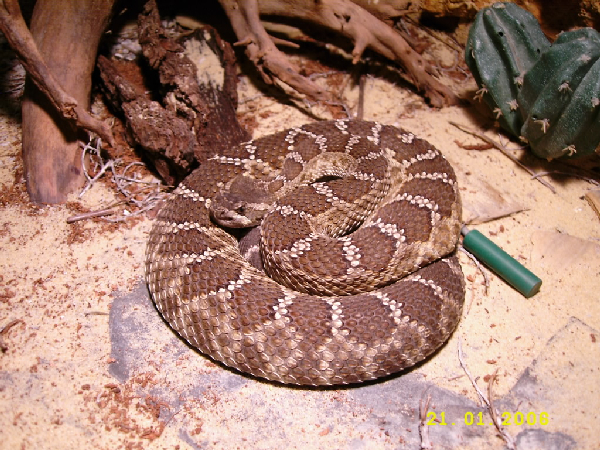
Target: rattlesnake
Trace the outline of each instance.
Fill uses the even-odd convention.
[[[182,182],[161,210],[149,236],[146,260],[146,281],[157,308],[172,328],[197,349],[226,365],[256,376],[285,383],[319,385],[361,382],[397,372],[427,357],[444,343],[458,324],[464,299],[464,280],[457,258],[453,254],[460,230],[461,206],[454,170],[434,146],[399,128],[359,120],[338,120],[313,123],[254,140],[211,157]],[[269,210],[260,228],[261,254],[269,278],[241,256],[234,233],[214,223],[253,225],[257,220],[251,202]]]

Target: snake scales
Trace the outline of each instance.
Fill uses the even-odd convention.
[[[242,144],[210,158],[182,182],[160,212],[150,234],[146,258],[146,279],[153,299],[164,319],[190,344],[216,360],[249,374],[285,383],[319,385],[361,382],[397,372],[427,357],[445,342],[459,322],[464,298],[464,279],[454,251],[460,230],[461,206],[454,171],[444,157],[430,144],[401,129],[366,121],[339,120],[313,123]],[[269,210],[260,227],[261,255],[270,278],[243,259],[233,234],[214,223],[250,225],[259,220],[265,209]]]

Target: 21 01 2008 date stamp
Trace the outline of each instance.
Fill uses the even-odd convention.
[[[537,413],[533,412],[524,413],[519,411],[514,413],[508,412],[501,412],[500,425],[505,426],[518,425],[548,425],[549,421],[549,417],[548,413],[544,412]],[[475,413],[468,411],[464,414],[463,421],[466,426],[482,426],[489,425],[494,426],[493,422],[484,420],[484,416],[483,412],[479,412]],[[446,422],[446,412],[436,412],[428,411],[425,423],[430,426],[447,425],[456,425],[456,422]]]

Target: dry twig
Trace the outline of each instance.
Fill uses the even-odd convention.
[[[464,356],[462,350],[462,341],[460,337],[458,339],[458,356],[459,362],[476,391],[480,401],[480,406],[485,406],[489,413],[494,425],[505,442],[508,449],[511,450],[517,450],[516,443],[513,437],[509,434],[501,423],[500,416],[493,404],[492,393],[492,385],[496,378],[497,372],[497,368],[496,370],[490,379],[488,386],[488,395],[486,396],[480,389],[476,381],[471,374],[464,361]]]
[[[421,399],[419,404],[420,416],[419,430],[421,439],[421,450],[429,450],[434,448],[429,438],[429,426],[427,422],[427,411],[428,413],[431,397],[427,392],[427,397],[425,403],[423,403],[423,399]]]
[[[485,294],[487,297],[488,293],[489,285],[489,280],[487,276],[487,274],[482,265],[474,255],[472,254],[461,245],[457,248],[470,258],[477,268],[482,274],[484,279],[485,290]]]
[[[109,208],[100,210],[92,211],[68,217],[66,221],[69,224],[79,221],[97,217],[101,217],[115,214],[115,211]]]
[[[129,212],[126,208],[121,215],[104,219],[110,222],[120,222],[154,208],[166,195],[158,179],[147,181],[140,179],[139,174],[127,175],[128,171],[135,166],[144,164],[138,161],[130,163],[120,171],[118,167],[121,162],[120,158],[104,161],[101,150],[102,144],[101,139],[97,139],[94,146],[91,141],[84,145],[82,153],[82,165],[84,174],[87,180],[86,185],[78,196],[81,197],[104,175],[109,171],[112,173],[111,180],[119,191],[126,199],[116,202],[106,208],[69,217],[66,222],[70,223],[95,217],[103,217],[117,214],[111,209],[122,204],[130,204],[136,208],[134,212]],[[91,175],[85,163],[86,158],[90,158],[90,164],[95,175]],[[138,190],[133,191],[129,188],[133,185],[138,186]]]
[[[84,315],[86,317],[93,315],[96,315],[109,316],[109,314],[108,312],[100,311],[88,311],[90,312],[85,312]]]
[[[0,350],[3,354],[4,353],[8,350],[8,346],[4,343],[3,336],[14,326],[20,323],[25,324],[24,320],[19,319],[15,319],[10,322],[0,329]]]
[[[539,172],[532,175],[532,179],[537,179],[540,177],[550,175],[560,175],[578,178],[588,182],[593,185],[600,186],[600,182],[597,180],[585,175],[581,173],[574,172],[554,171],[546,171],[542,172]]]
[[[522,163],[513,155],[509,151],[505,146],[498,142],[497,142],[481,133],[480,133],[465,126],[452,121],[448,122],[454,126],[463,131],[479,138],[483,140],[497,149],[517,165],[530,174],[530,175],[535,176],[535,172],[531,169]],[[554,193],[557,193],[554,187],[546,181],[539,178],[535,178],[542,184],[547,187]]]
[[[361,74],[359,84],[359,91],[358,104],[357,109],[356,118],[362,120],[364,117],[365,89],[366,91],[366,78],[367,78],[365,74]]]

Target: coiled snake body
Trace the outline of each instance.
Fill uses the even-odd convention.
[[[182,182],[160,212],[150,234],[146,258],[146,279],[154,302],[166,321],[189,343],[216,360],[249,374],[285,383],[317,385],[353,383],[373,379],[405,369],[428,356],[445,342],[459,322],[464,298],[464,279],[456,257],[452,255],[460,230],[461,206],[454,171],[442,155],[430,144],[401,129],[372,122],[341,120],[312,123],[243,144],[210,158]],[[270,278],[243,258],[233,235],[215,223],[250,225],[262,220],[260,235],[262,260]]]

